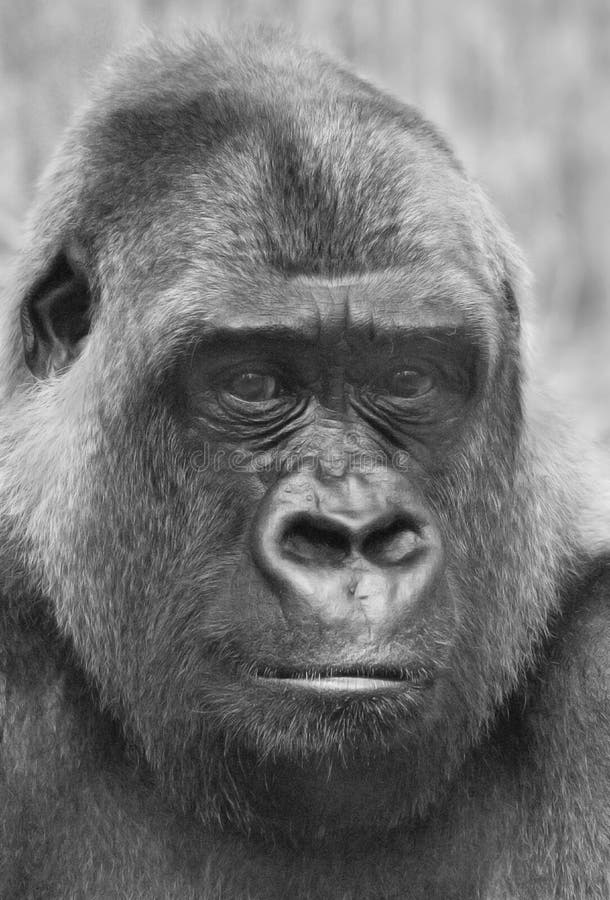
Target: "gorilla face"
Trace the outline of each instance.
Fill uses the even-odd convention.
[[[337,827],[374,818],[389,827],[433,801],[515,683],[552,606],[555,557],[543,541],[543,511],[533,512],[523,457],[514,256],[506,237],[438,135],[420,117],[337,68],[320,69],[315,57],[300,71],[283,69],[275,89],[262,63],[248,79],[226,59],[233,86],[194,55],[195,82],[150,83],[143,63],[138,91],[112,85],[67,139],[78,168],[61,163],[48,181],[51,228],[34,263],[38,272],[21,310],[28,364],[41,380],[20,424],[29,450],[23,466],[31,485],[20,512],[32,571],[108,709],[183,806],[251,826],[254,817],[281,822],[303,812],[304,784],[311,821],[321,808]],[[170,78],[177,61],[169,54],[164,64]]]

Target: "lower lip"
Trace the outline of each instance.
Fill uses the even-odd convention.
[[[352,694],[361,693],[385,692],[406,687],[404,681],[363,677],[340,677],[301,678],[260,678],[265,682],[294,689],[319,693],[348,693]]]

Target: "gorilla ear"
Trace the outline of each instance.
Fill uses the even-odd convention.
[[[58,374],[67,369],[80,354],[90,329],[92,312],[92,295],[87,279],[66,251],[61,251],[55,258],[44,276],[38,281],[22,303],[21,320],[25,361],[32,373],[39,378],[46,378]]]
[[[512,319],[517,323],[519,323],[520,317],[520,312],[518,302],[512,285],[508,277],[503,280],[503,294],[505,305]]]

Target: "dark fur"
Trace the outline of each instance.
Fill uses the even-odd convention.
[[[202,38],[178,48],[152,42],[118,62],[70,132],[45,181],[0,327],[0,529],[2,800],[2,898],[302,898],[439,898],[541,898],[605,900],[610,894],[609,709],[608,700],[610,561],[605,490],[544,404],[540,405],[521,353],[518,308],[524,301],[523,266],[509,238],[442,138],[417,114],[325,58],[270,34],[224,43]],[[419,646],[423,663],[443,674],[434,707],[412,725],[412,702],[361,701],[338,712],[286,693],[274,703],[218,675],[220,661],[249,672],[260,660],[295,657],[314,663],[322,653],[305,620],[288,636],[268,588],[246,560],[245,539],[270,476],[246,477],[196,464],[201,435],[185,407],[178,368],[194,349],[203,317],[231,296],[245,318],[272,292],[289,297],[291,278],[355,279],[399,269],[442,305],[453,263],[469,270],[477,286],[456,286],[446,302],[459,304],[473,334],[486,348],[489,374],[471,417],[432,447],[414,480],[441,524],[454,613],[440,608],[392,651]],[[36,333],[37,303],[68,284],[71,314],[59,349],[50,350]],[[319,431],[284,440],[285,454],[304,452],[299,440],[320,440]],[[338,446],[330,430],[313,454]],[[370,449],[387,455],[388,441],[371,439]]]

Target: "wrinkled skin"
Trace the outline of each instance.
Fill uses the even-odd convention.
[[[248,898],[605,898],[608,894],[608,510],[601,486],[567,442],[550,409],[539,414],[521,353],[522,266],[512,243],[439,134],[417,114],[320,56],[265,33],[226,44],[202,38],[178,49],[153,42],[118,63],[74,125],[44,182],[14,284],[2,308],[0,475],[4,809],[3,897]]]

